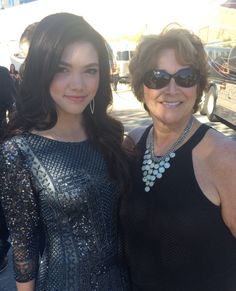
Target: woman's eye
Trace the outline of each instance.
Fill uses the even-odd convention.
[[[64,67],[58,67],[57,72],[58,73],[64,73],[68,72],[68,68]]]
[[[92,68],[88,69],[85,71],[87,74],[94,75],[98,73],[98,69],[96,68]]]

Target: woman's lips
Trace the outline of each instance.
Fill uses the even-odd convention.
[[[177,101],[176,101],[172,102],[174,101],[170,102],[164,101],[160,103],[164,104],[163,105],[171,108],[172,107],[176,107],[182,103],[183,102]]]
[[[65,99],[66,98],[72,101],[76,102],[80,102],[85,100],[86,98],[86,96],[71,95],[65,95]]]

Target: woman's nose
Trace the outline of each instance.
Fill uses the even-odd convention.
[[[82,75],[79,73],[74,73],[71,77],[71,86],[73,89],[77,89],[83,87],[83,83],[84,84]]]
[[[167,86],[167,90],[169,93],[170,94],[175,94],[176,93],[177,85],[174,79],[175,78],[171,78],[171,79],[168,85]]]

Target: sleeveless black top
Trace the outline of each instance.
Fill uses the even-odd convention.
[[[123,200],[121,211],[121,218],[124,235],[126,256],[130,271],[133,290],[140,291],[236,291],[236,240],[223,222],[220,207],[216,206],[208,200],[201,190],[196,180],[193,168],[192,157],[192,149],[202,140],[209,127],[202,124],[192,137],[180,148],[176,152],[176,156],[171,162],[171,167],[164,173],[162,178],[156,181],[148,194],[144,190],[144,184],[142,177],[141,165],[147,137],[150,127],[146,130],[137,146],[141,154],[138,164],[133,166],[133,189]]]

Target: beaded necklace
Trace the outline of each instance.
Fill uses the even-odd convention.
[[[142,168],[143,176],[143,181],[145,185],[144,192],[149,192],[151,188],[154,184],[157,179],[161,179],[166,170],[171,167],[171,160],[176,156],[175,152],[179,146],[185,140],[189,133],[192,127],[193,123],[193,117],[192,115],[182,133],[179,137],[163,156],[155,156],[154,149],[154,140],[153,127],[150,131],[147,138],[146,149],[143,158]]]

